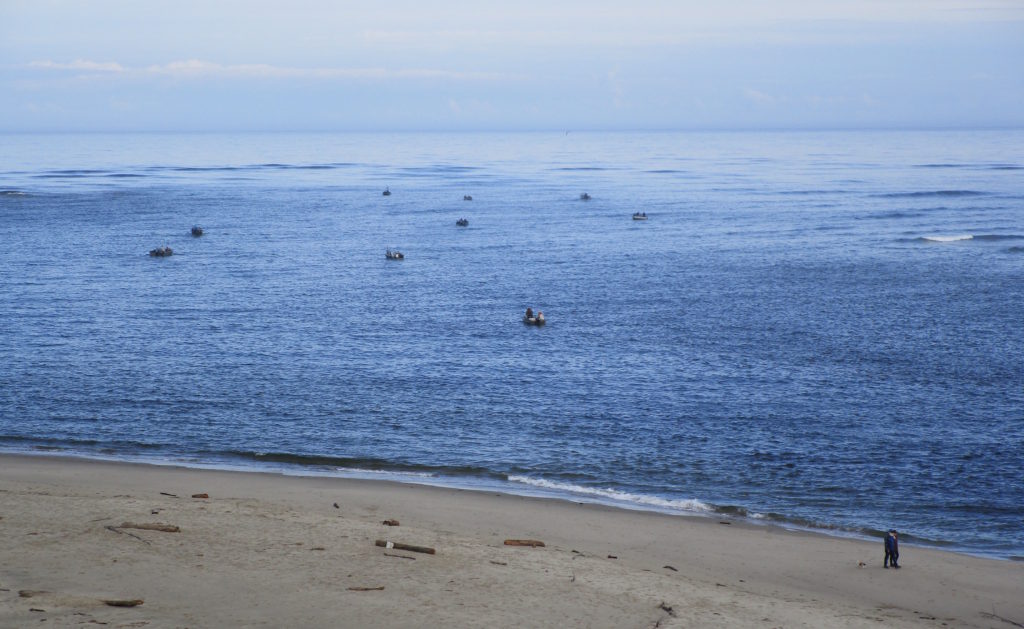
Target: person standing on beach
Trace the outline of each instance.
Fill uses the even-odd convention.
[[[883,564],[885,568],[888,568],[891,562],[892,567],[898,569],[899,567],[898,563],[897,563],[899,555],[898,544],[898,535],[895,529],[890,529],[885,538],[885,558]]]

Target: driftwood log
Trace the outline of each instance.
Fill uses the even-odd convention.
[[[545,547],[545,542],[537,540],[521,539],[507,539],[504,541],[504,545],[513,546],[541,547]]]
[[[381,591],[385,589],[385,586],[367,587],[363,587],[353,586],[353,587],[346,588],[351,591],[361,591],[359,592],[368,591]]]
[[[376,540],[375,545],[379,547],[390,548],[428,554],[436,554],[435,548],[420,546],[382,540]]]
[[[159,523],[139,523],[123,522],[118,528],[125,528],[156,531],[172,533],[180,532],[180,527],[174,525],[170,525]]]
[[[102,600],[103,603],[109,606],[118,607],[135,607],[143,604],[145,602],[140,599],[126,599],[124,600]]]

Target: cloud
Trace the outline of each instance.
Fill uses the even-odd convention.
[[[229,65],[194,59],[133,68],[114,62],[99,62],[79,60],[69,63],[49,61],[35,61],[28,64],[32,69],[85,72],[79,78],[114,73],[130,77],[171,77],[180,79],[225,78],[270,79],[356,79],[377,80],[400,79],[444,79],[460,81],[485,81],[508,80],[516,78],[505,74],[484,72],[471,72],[424,68],[391,69],[387,68],[308,68],[281,66],[266,64],[235,64]]]
[[[748,100],[761,105],[773,105],[780,101],[778,98],[770,94],[768,94],[752,88],[747,88],[743,90],[743,96]]]
[[[32,61],[28,67],[49,70],[66,70],[79,71],[120,73],[125,72],[125,68],[121,64],[114,62],[99,62],[83,60],[79,59],[69,63],[62,63],[50,61]]]

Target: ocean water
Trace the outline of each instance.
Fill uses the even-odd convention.
[[[1024,131],[963,132],[86,135],[5,135],[0,143],[0,450],[317,474],[361,475],[597,501],[634,508],[749,519],[867,538],[895,526],[909,542],[999,558],[1024,558]],[[547,326],[528,327],[520,320],[527,305],[545,311]],[[167,244],[172,257],[152,258],[147,251]],[[402,262],[384,259],[388,246],[406,254]]]

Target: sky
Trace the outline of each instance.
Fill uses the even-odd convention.
[[[1024,0],[524,0],[520,1],[292,0],[0,0],[0,132],[131,131],[695,130],[910,128],[1024,128]]]

